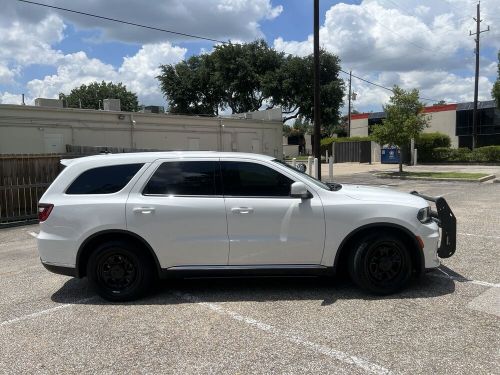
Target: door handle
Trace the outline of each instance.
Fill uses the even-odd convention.
[[[137,207],[133,208],[133,210],[134,213],[151,214],[155,211],[155,208],[153,207]]]
[[[235,214],[248,214],[253,212],[254,210],[253,208],[249,207],[234,207],[236,208],[231,208],[231,212]]]

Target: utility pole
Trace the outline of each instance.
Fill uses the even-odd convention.
[[[351,84],[352,76],[352,72],[350,69],[349,74],[349,84],[348,103],[348,123],[347,136],[350,137],[351,135],[351,95],[352,97],[351,90]]]
[[[486,30],[480,30],[480,25],[481,21],[480,14],[480,0],[477,5],[477,14],[476,18],[472,18],[476,21],[476,30],[475,34],[469,31],[469,36],[475,35],[476,36],[475,40],[476,44],[475,53],[476,57],[475,64],[475,80],[474,97],[473,118],[472,141],[472,149],[475,149],[477,145],[478,119],[478,90],[479,68],[480,34],[490,30],[489,25]]]
[[[320,141],[321,134],[320,125],[321,127],[320,120],[320,65],[319,32],[319,0],[314,0],[314,157],[318,159],[318,165],[317,178],[321,181],[321,164]]]

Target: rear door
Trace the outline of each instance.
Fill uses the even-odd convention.
[[[220,190],[220,168],[218,158],[208,159],[190,159],[162,160],[156,161],[144,176],[134,187],[130,194],[126,207],[127,228],[143,237],[153,248],[156,252],[162,268],[174,266],[203,265],[227,265],[229,246],[224,199]]]

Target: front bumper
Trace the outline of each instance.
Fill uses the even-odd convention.
[[[413,190],[411,194],[418,196],[424,199],[435,203],[437,211],[431,211],[432,219],[437,223],[441,230],[441,238],[437,253],[440,258],[449,258],[456,252],[456,218],[446,201],[443,197],[432,197],[421,194]]]

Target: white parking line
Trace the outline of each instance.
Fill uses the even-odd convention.
[[[38,233],[31,231],[29,232],[28,233],[28,234],[35,238],[37,238],[38,234]]]
[[[253,318],[241,315],[233,311],[227,309],[215,303],[206,302],[190,294],[178,292],[174,292],[175,295],[184,300],[193,303],[206,307],[220,315],[228,316],[233,319],[244,323],[278,337],[305,347],[317,353],[325,355],[341,362],[359,367],[369,373],[378,374],[391,374],[390,370],[360,357],[350,355],[341,351],[333,349],[327,346],[310,341],[302,337],[297,334],[280,329],[268,324],[259,321]]]
[[[450,275],[438,267],[437,270],[441,272],[442,274],[433,273],[429,273],[428,275],[434,277],[449,279],[456,281],[484,286],[489,287],[499,288],[500,284],[498,284],[487,282],[475,280],[468,279],[464,277],[459,277]]]
[[[463,233],[457,233],[457,234],[466,236],[470,236],[486,238],[491,238],[500,239],[500,236],[481,235],[479,234]]]
[[[0,322],[0,327],[10,325],[22,321],[35,318],[44,315],[52,313],[59,310],[74,306],[77,304],[88,302],[96,297],[91,297],[85,299],[74,301],[76,302],[65,304],[59,305],[55,307],[29,314],[8,320]]]

